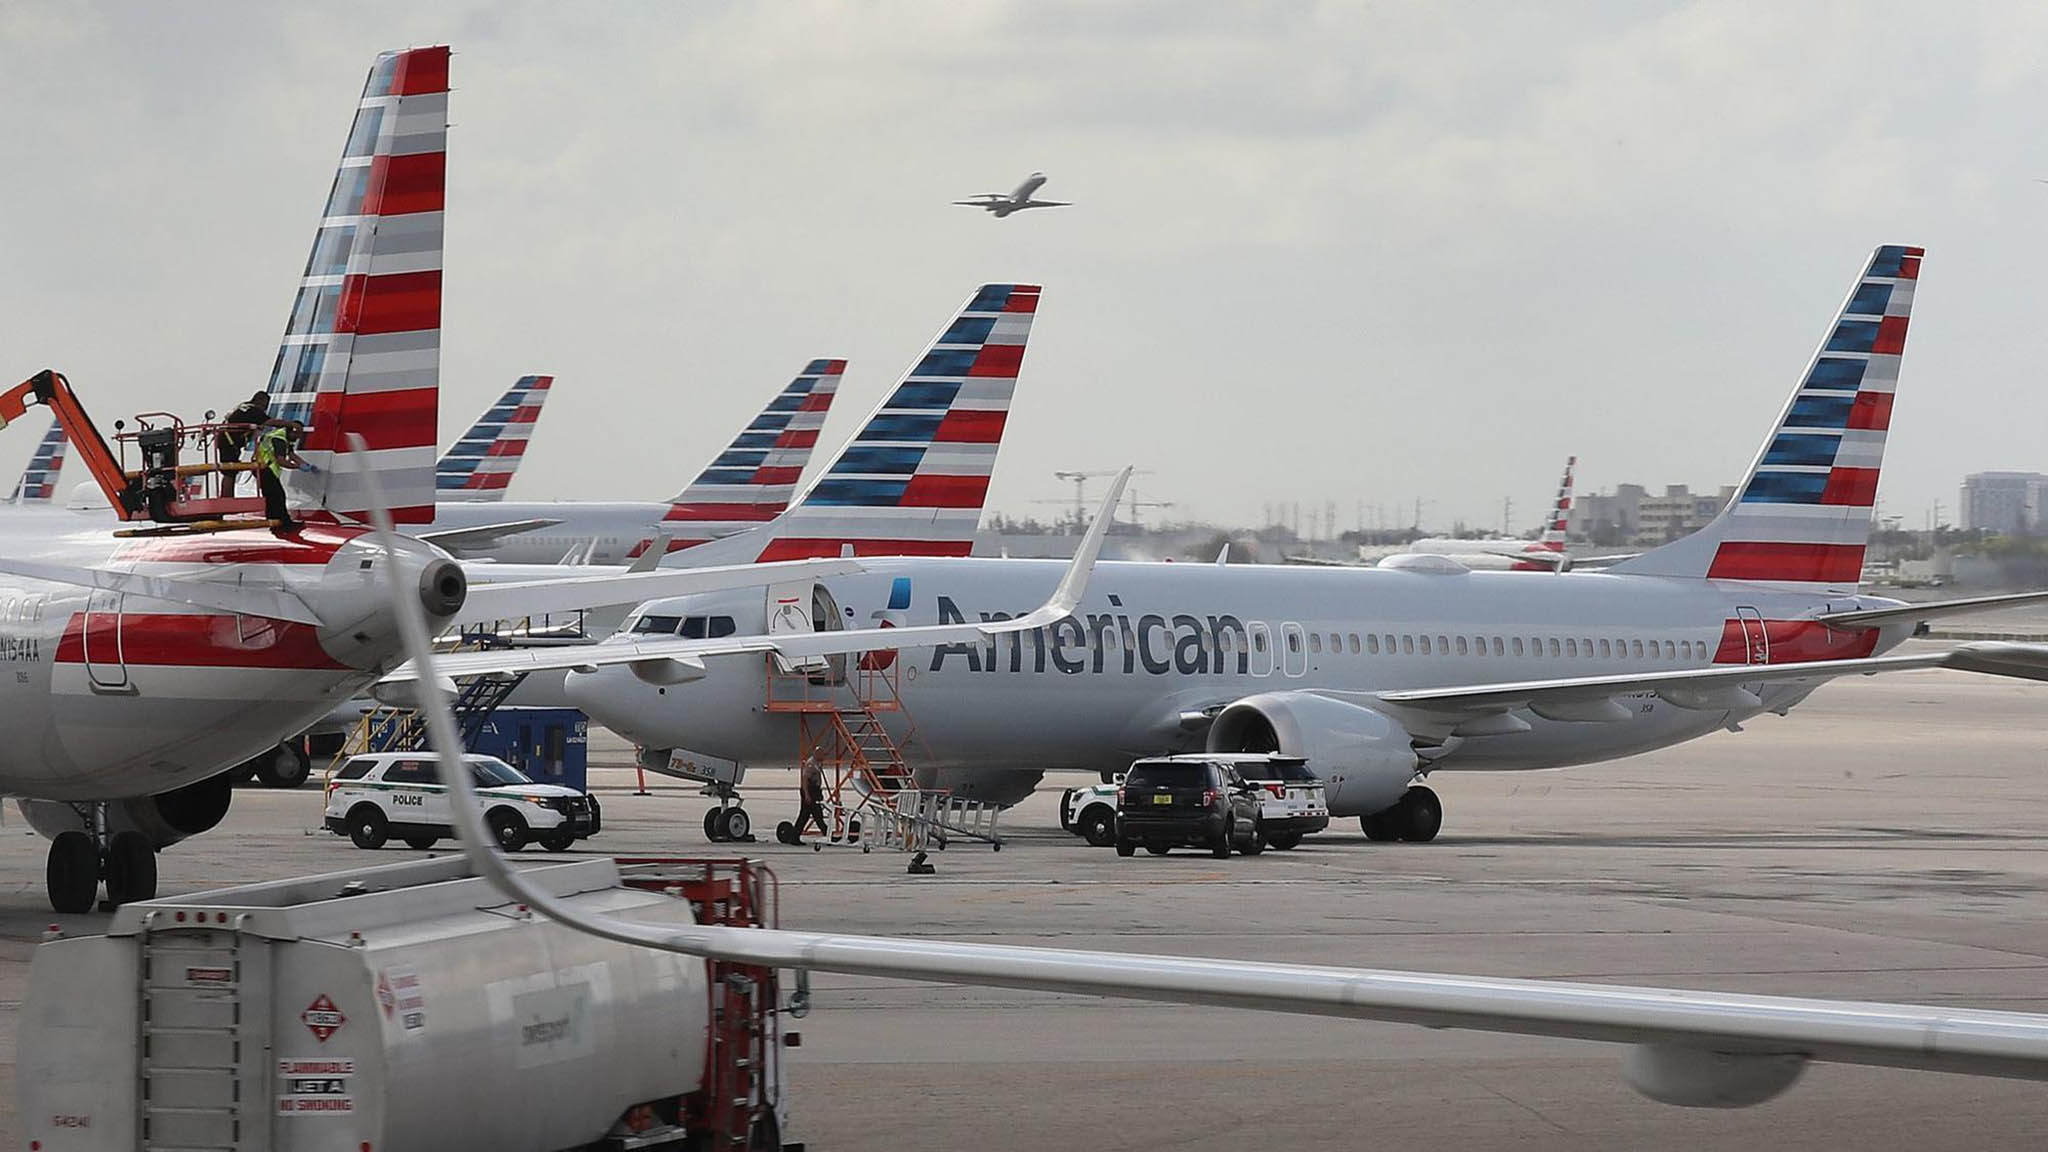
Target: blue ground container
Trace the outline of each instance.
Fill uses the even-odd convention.
[[[562,785],[587,792],[587,718],[580,710],[556,708],[500,707],[493,712],[470,745],[471,751],[501,758],[539,783]]]

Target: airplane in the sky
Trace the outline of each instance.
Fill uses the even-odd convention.
[[[1431,840],[1441,824],[1442,803],[1423,781],[1442,772],[1547,768],[1609,760],[1690,740],[1792,707],[1833,676],[1941,666],[2048,679],[2041,649],[1981,643],[1942,653],[1886,655],[1932,616],[2048,598],[2048,592],[1914,605],[1862,594],[1857,586],[1921,250],[1885,245],[1870,258],[1733,502],[1702,531],[1604,570],[1547,577],[1470,571],[1448,559],[1401,569],[1105,563],[1075,616],[998,642],[944,644],[900,672],[901,709],[880,719],[899,735],[914,723],[922,778],[958,794],[1006,804],[1024,797],[1048,767],[1118,771],[1136,757],[1178,751],[1277,751],[1303,756],[1326,781],[1332,815],[1356,816],[1373,839]],[[798,746],[794,719],[762,709],[770,669],[760,661],[715,661],[684,683],[647,678],[632,667],[690,642],[658,643],[662,624],[681,634],[775,632],[769,607],[796,594],[784,586],[769,599],[740,592],[643,604],[615,641],[556,656],[571,702],[645,749],[680,747],[742,763],[789,764]],[[859,576],[821,581],[810,593],[813,626],[998,620],[1037,600],[1057,564],[1023,559],[903,559],[877,562]]]
[[[1034,193],[1048,181],[1043,172],[1033,172],[1014,190],[1008,194],[998,193],[983,194],[967,200],[953,202],[958,206],[969,206],[983,209],[993,214],[998,219],[1024,209],[1063,206],[1070,206],[1068,202],[1061,202],[1033,199]]]
[[[10,503],[19,505],[51,503],[55,496],[65,456],[66,438],[61,424],[53,420],[51,425],[40,442],[11,496]]]
[[[1036,285],[986,284],[977,290],[808,487],[797,486],[845,367],[845,360],[815,360],[682,492],[668,502],[562,501],[440,506],[422,538],[460,555],[514,563],[552,563],[578,549],[589,564],[623,565],[661,537],[668,537],[666,567],[839,555],[849,545],[859,555],[968,555],[980,518],[1041,292]]]
[[[520,465],[554,379],[551,375],[528,375],[520,378],[441,458],[436,467],[436,497],[439,502],[500,502]]]
[[[217,825],[232,799],[230,768],[306,727],[398,664],[402,645],[380,577],[392,568],[434,621],[493,620],[640,601],[656,590],[762,585],[803,573],[857,571],[853,560],[631,573],[502,572],[487,563],[468,568],[427,543],[406,539],[386,548],[365,537],[370,475],[395,495],[400,520],[417,525],[433,517],[448,48],[384,53],[370,71],[279,356],[272,411],[307,421],[303,471],[290,473],[296,531],[266,520],[261,498],[231,495],[212,465],[179,465],[169,450],[205,445],[211,424],[182,430],[159,421],[119,434],[145,458],[140,470],[115,456],[60,374],[46,371],[0,394],[0,425],[20,419],[32,403],[50,407],[124,528],[57,509],[16,509],[0,520],[0,794],[16,797],[32,826],[51,838],[46,879],[52,906],[63,913],[89,909],[103,879],[115,904],[154,893],[157,849]],[[365,443],[344,470],[336,461],[352,435]]]
[[[433,750],[454,795],[451,811],[470,874],[485,878],[513,904],[580,932],[640,947],[777,969],[1073,994],[1625,1044],[1621,1075],[1636,1092],[1668,1106],[1746,1108],[1775,1098],[1796,1084],[1810,1063],[1838,1063],[2048,1081],[2048,1016],[1946,1005],[1926,1006],[1197,957],[791,931],[777,928],[654,925],[617,918],[568,901],[511,864],[495,845],[463,756],[456,724],[440,685],[456,671],[432,651],[425,619],[397,581],[385,581],[412,657],[407,666],[426,685],[422,701]],[[1031,618],[1061,620],[1077,606],[1116,497],[1114,492],[1050,598]],[[897,643],[932,643],[948,632],[978,642],[1020,621],[897,631]],[[82,1074],[73,1080],[42,1078],[36,1090],[70,1093],[88,1101],[94,1083]],[[754,636],[749,651],[794,655],[805,637],[784,637],[785,650]],[[806,639],[831,643],[836,634],[814,632]],[[63,1107],[29,1108],[29,1113],[62,1112]]]

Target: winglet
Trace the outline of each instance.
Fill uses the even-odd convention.
[[[1068,617],[1080,603],[1113,519],[1113,512],[1133,471],[1132,466],[1125,466],[1111,482],[1096,516],[1084,534],[1075,554],[1052,595],[1042,606],[1025,616],[1003,624],[997,631],[1018,631],[1049,624]]]

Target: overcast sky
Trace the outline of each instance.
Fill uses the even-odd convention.
[[[1345,528],[1361,503],[1497,525],[1505,496],[1531,526],[1567,453],[1580,456],[1582,485],[1736,482],[1872,246],[1889,241],[1928,247],[1879,499],[1917,526],[1937,498],[1951,515],[1961,474],[1988,468],[2048,469],[2048,183],[2048,6],[1900,4],[1289,4],[1016,2],[689,4],[45,4],[0,4],[0,151],[10,166],[0,228],[0,373],[64,369],[105,424],[135,409],[224,407],[264,383],[366,69],[381,48],[454,45],[441,431],[445,444],[521,372],[559,379],[513,496],[662,499],[673,493],[810,357],[852,360],[821,460],[981,281],[1033,281],[1046,286],[990,502],[1013,514],[1057,512],[1054,470],[1139,464],[1144,498],[1177,501],[1174,513],[1255,523],[1267,502],[1336,503]],[[997,220],[948,201],[1009,186],[1035,168],[1074,206]],[[8,484],[41,429],[40,420],[0,433]]]

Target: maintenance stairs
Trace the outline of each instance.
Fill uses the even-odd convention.
[[[904,751],[917,740],[916,728],[902,705],[897,678],[900,662],[891,661],[879,669],[862,660],[848,673],[838,667],[784,669],[772,655],[767,658],[767,712],[796,714],[799,721],[799,764],[817,763],[825,775],[826,844],[921,853],[956,839],[983,842],[1000,852],[999,807],[954,797],[947,790],[920,787]],[[900,741],[890,733],[884,715],[903,715],[905,735]]]

